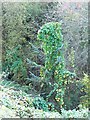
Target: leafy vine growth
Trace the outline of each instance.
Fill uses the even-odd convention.
[[[46,58],[45,62],[45,66],[44,69],[40,70],[42,71],[41,74],[42,78],[49,84],[47,85],[53,86],[53,88],[50,92],[48,96],[48,98],[52,96],[54,92],[55,94],[55,101],[58,102],[60,107],[64,104],[63,99],[64,94],[65,90],[66,83],[65,82],[65,67],[63,51],[63,37],[61,31],[61,24],[57,22],[49,22],[51,23],[47,23],[43,26],[41,28],[38,32],[38,39],[41,40],[42,40],[43,45],[43,49],[45,53]]]

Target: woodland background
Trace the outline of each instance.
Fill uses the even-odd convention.
[[[85,74],[89,75],[88,74],[88,65],[87,61],[88,57],[88,8],[87,3],[83,3],[65,2],[66,3],[60,2],[56,2],[44,3],[46,2],[25,3],[21,2],[23,3],[3,3],[2,6],[2,59],[2,69],[5,73],[5,74],[4,78],[8,80],[15,81],[22,85],[27,85],[27,86],[31,85],[32,90],[39,91],[40,85],[40,70],[45,64],[45,55],[42,46],[42,42],[38,40],[37,39],[37,34],[42,25],[49,22],[60,22],[61,24],[62,31],[64,44],[64,47],[63,52],[64,50],[65,65],[66,69],[70,71],[75,73],[77,76],[73,82],[69,84],[68,83],[67,89],[65,93],[64,100],[65,103],[64,108],[68,110],[71,109],[77,108],[78,110],[78,105],[81,104],[81,96],[83,96],[87,93],[84,89],[82,90],[83,86],[82,82],[83,78],[86,79],[84,75]]]

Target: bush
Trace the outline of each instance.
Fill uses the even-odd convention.
[[[43,78],[50,84],[48,85],[52,85],[53,87],[52,91],[49,93],[48,98],[52,96],[54,92],[56,92],[55,99],[59,104],[61,107],[63,104],[63,98],[65,87],[65,82],[63,77],[64,73],[64,61],[62,49],[63,48],[63,44],[62,42],[63,40],[61,32],[61,27],[60,23],[56,22],[51,22],[46,24],[42,27],[41,28],[38,33],[38,39],[43,41],[43,49],[45,53],[46,58],[44,71],[43,72]]]
[[[42,40],[43,44],[43,49],[45,53],[46,60],[45,63],[45,67],[41,69],[41,75],[42,79],[46,82],[44,87],[44,91],[46,94],[46,99],[49,101],[51,98],[53,102],[57,104],[57,108],[55,109],[58,109],[60,112],[60,108],[63,106],[64,102],[63,99],[66,87],[67,81],[68,79],[68,82],[75,76],[74,73],[72,73],[66,70],[65,67],[64,59],[63,48],[63,37],[61,31],[61,24],[57,22],[52,22],[48,23],[42,26],[38,33],[38,39],[41,40]]]
[[[24,60],[23,59],[23,53],[22,49],[20,45],[19,44],[16,48],[10,49],[6,51],[5,64],[4,62],[3,68],[3,72],[4,70],[7,74],[8,72],[8,79],[12,79],[13,80],[14,79],[19,82],[24,82],[27,77],[27,73],[26,64]]]
[[[47,19],[46,17],[45,19],[45,15],[49,9],[50,8],[48,3],[41,3],[37,2],[35,3],[3,3],[2,8],[2,24],[3,28],[2,32],[3,44],[2,49],[3,47],[2,53],[3,53],[2,57],[2,61],[3,63],[2,67],[5,72],[7,72],[7,70],[5,70],[5,68],[7,69],[8,67],[8,72],[11,74],[12,72],[10,67],[14,64],[14,63],[10,63],[9,58],[11,59],[11,56],[13,60],[13,56],[14,58],[12,51],[16,51],[15,49],[16,49],[18,45],[21,45],[21,48],[23,52],[23,56],[20,50],[18,50],[15,53],[17,57],[20,56],[22,57],[19,60],[19,66],[22,66],[23,69],[28,71],[27,77],[31,79],[32,75],[36,77],[37,79],[39,76],[39,70],[40,66],[44,64],[44,57],[43,52],[40,48],[40,44],[39,41],[36,40],[37,36],[37,32],[41,25],[44,24]],[[20,79],[19,76],[16,72],[14,72],[16,70],[13,70],[14,73],[12,74],[14,74],[13,78],[12,79],[15,81],[17,81],[17,77],[19,80],[23,80],[21,77],[22,76],[26,78],[26,75],[23,75],[22,69],[21,71]],[[17,59],[19,58],[16,58],[16,63],[15,60],[15,58],[12,62],[15,62],[15,64],[16,64],[18,60]],[[31,66],[32,63],[36,63],[37,66],[33,65]],[[6,59],[8,59],[9,63],[9,66],[7,63]],[[10,58],[9,56],[7,52],[10,52]],[[27,60],[28,58],[30,62],[26,62]],[[9,75],[9,79],[10,77],[11,79],[12,75]],[[28,85],[31,81],[27,81]],[[21,67],[16,69],[21,69]],[[22,64],[21,62],[22,60]],[[31,65],[30,63],[31,61]],[[37,67],[38,65],[39,67]],[[18,54],[20,55],[17,55]],[[23,65],[20,65],[21,64]]]
[[[83,87],[83,86],[81,82],[76,80],[75,78],[73,81],[72,81],[68,84],[67,84],[64,97],[64,108],[67,110],[78,109],[78,105],[80,104],[80,97],[84,95],[82,94],[86,94],[81,90]]]
[[[33,102],[34,107],[37,109],[41,109],[45,111],[48,111],[48,106],[46,101],[42,98],[36,97]]]
[[[81,105],[82,103],[83,107],[86,107],[90,108],[90,77],[86,74],[84,74],[84,77],[81,82],[82,82],[83,86],[82,91],[86,92],[85,93],[85,95],[81,97]]]

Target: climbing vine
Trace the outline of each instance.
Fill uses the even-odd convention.
[[[42,40],[43,44],[43,49],[45,53],[46,59],[45,63],[45,67],[42,70],[41,74],[42,78],[46,80],[49,84],[51,86],[53,86],[52,92],[51,90],[48,96],[48,98],[53,95],[54,91],[56,93],[55,96],[55,102],[56,100],[59,104],[61,108],[64,103],[63,104],[63,99],[65,88],[65,66],[64,62],[63,47],[63,37],[61,31],[61,24],[57,22],[51,22],[49,23],[48,23],[43,26],[42,27],[38,32],[38,39],[41,40]]]
[[[71,82],[72,82],[73,78],[74,80],[75,74],[70,72],[65,69],[65,64],[64,60],[63,47],[64,46],[63,41],[63,36],[61,32],[61,24],[57,22],[51,22],[49,23],[48,23],[42,26],[40,30],[38,32],[38,36],[37,36],[39,40],[41,40],[43,44],[43,49],[45,54],[46,60],[45,59],[45,64],[44,68],[41,69],[41,75],[42,79],[46,81],[46,84],[48,84],[48,90],[49,92],[46,98],[47,98],[48,101],[49,99],[50,98],[54,98],[57,103],[59,104],[60,108],[62,107],[64,103],[64,99],[63,99],[67,84]],[[45,87],[45,93],[46,91],[47,87],[46,89]],[[51,96],[55,95],[54,96],[54,97]]]

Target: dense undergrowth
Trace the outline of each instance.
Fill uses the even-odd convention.
[[[90,106],[89,98],[90,94],[90,90],[88,88],[90,87],[89,82],[90,77],[88,75],[87,64],[85,60],[87,59],[87,34],[86,32],[87,28],[86,23],[83,19],[81,24],[77,25],[77,20],[80,18],[85,19],[86,14],[84,14],[86,11],[86,7],[84,8],[83,5],[74,4],[74,7],[80,10],[80,12],[76,11],[75,13],[72,5],[65,11],[67,12],[60,12],[65,10],[64,3],[55,3],[49,2],[51,3],[24,3],[26,4],[20,3],[3,3],[2,6],[2,39],[2,77],[0,83],[1,99],[0,97],[1,106],[5,107],[15,112],[15,116],[22,117],[40,117],[40,115],[43,117],[63,117],[65,118],[70,117],[75,118],[88,117],[88,109]],[[79,17],[84,15],[85,18]],[[74,13],[71,15],[70,11]],[[60,23],[62,23],[62,29],[60,24]],[[66,7],[69,5],[67,3]],[[75,26],[79,26],[78,28]],[[77,57],[80,56],[80,58]]]
[[[30,118],[88,118],[89,116],[88,116],[89,114],[88,113],[89,112],[88,109],[85,108],[79,107],[79,110],[75,110],[74,108],[73,110],[68,110],[67,112],[66,110],[63,109],[61,110],[62,111],[62,114],[60,114],[57,111],[53,110],[53,111],[50,111],[50,110],[45,110],[45,106],[44,106],[45,102],[43,102],[44,101],[43,98],[41,98],[38,94],[36,94],[36,91],[34,95],[34,91],[32,92],[32,90],[30,90],[30,87],[27,86],[26,85],[21,87],[20,84],[14,82],[8,81],[7,80],[2,80],[0,79],[0,118],[7,118],[8,116],[9,118],[28,118],[29,116]],[[39,101],[38,102],[36,102],[36,104],[39,104],[39,106],[38,106],[39,108],[35,109],[35,104],[33,104],[35,101],[39,99],[39,100],[42,99],[43,101],[41,103]],[[29,92],[32,94],[27,94],[27,91],[30,90]],[[41,106],[42,108],[40,108],[40,105],[42,105],[42,106]],[[41,103],[43,103],[43,105]],[[39,103],[40,103],[40,104]],[[44,109],[43,108],[44,108]],[[45,111],[46,111],[46,112]]]

